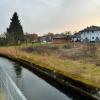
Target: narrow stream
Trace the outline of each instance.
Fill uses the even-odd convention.
[[[70,94],[70,96],[68,95],[66,95],[54,87],[52,86],[44,80],[39,77],[33,73],[26,69],[21,65],[17,63],[12,61],[5,58],[0,57],[0,66],[4,67],[4,68],[8,73],[16,84],[20,89],[26,97],[27,99],[28,100],[83,100],[78,98],[81,98],[76,96],[72,97],[74,96]],[[79,99],[76,99],[77,98]]]

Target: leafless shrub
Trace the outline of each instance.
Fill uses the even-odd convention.
[[[34,46],[36,47],[31,47],[23,48],[22,50],[26,51],[27,52],[33,53],[44,54],[51,55],[53,53],[57,53],[59,51],[59,47],[55,46]]]
[[[83,44],[82,53],[84,57],[95,57],[96,55],[97,49],[95,45],[95,43],[89,43],[84,45]]]

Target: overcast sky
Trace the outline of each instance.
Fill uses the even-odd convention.
[[[52,32],[57,33],[65,31],[77,31],[88,26],[92,25],[96,25],[100,26],[100,0],[0,0],[0,33],[3,33],[9,25],[10,21],[10,19],[15,11],[17,12],[21,21],[22,27],[23,25],[24,32],[37,33],[43,34],[45,33]]]

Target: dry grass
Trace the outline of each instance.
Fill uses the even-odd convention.
[[[0,87],[0,100],[6,100],[6,96],[2,89]]]
[[[35,52],[36,53],[32,52],[28,52],[20,50],[24,47],[17,46],[19,47],[14,48],[16,47],[1,47],[0,49],[0,53],[9,55],[14,57],[23,59],[39,65],[42,67],[45,67],[49,69],[58,71],[60,73],[64,74],[66,76],[73,78],[73,79],[81,81],[85,83],[93,86],[98,87],[100,88],[100,65],[96,66],[96,64],[88,62],[86,63],[84,63],[80,60],[73,60],[74,55],[75,53],[75,49],[77,53],[78,53],[77,56],[79,56],[78,54],[80,54],[78,51],[81,47],[80,48],[76,48],[76,47],[72,49],[64,50],[62,49],[63,53],[62,51],[63,56],[66,52],[67,53],[64,59],[62,55],[62,59],[61,56],[61,54],[57,53],[59,54],[52,53],[51,55],[43,54],[39,54]],[[70,57],[73,56],[72,58]],[[74,49],[74,53],[73,51]]]

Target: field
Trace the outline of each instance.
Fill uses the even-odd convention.
[[[73,43],[69,43],[67,44],[32,44],[16,46],[2,47],[0,47],[0,53],[9,55],[14,57],[23,59],[33,63],[49,69],[54,70],[60,73],[65,75],[66,76],[73,78],[74,80],[78,80],[86,84],[96,87],[100,88],[100,51],[100,44],[87,44]]]

